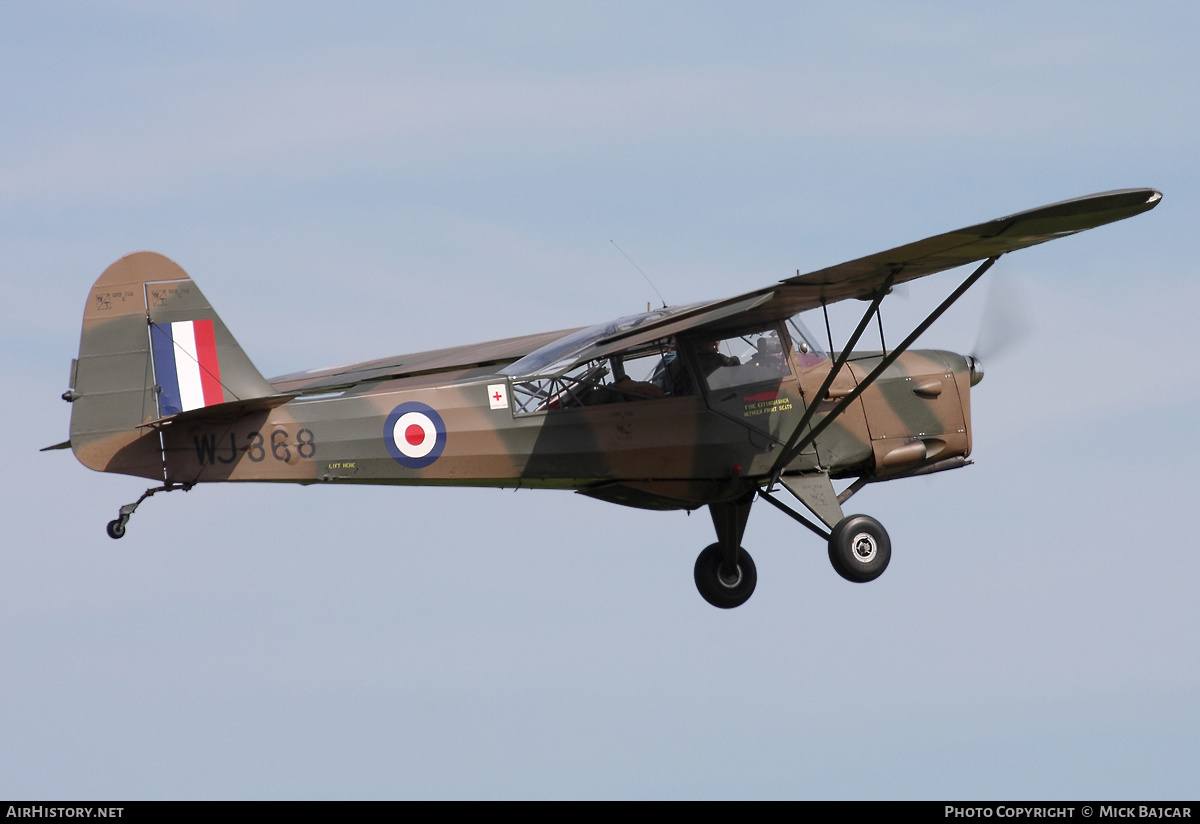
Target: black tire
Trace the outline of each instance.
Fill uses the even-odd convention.
[[[125,533],[125,525],[122,519],[116,519],[107,523],[107,533],[111,539],[119,539],[123,537]]]
[[[696,586],[701,595],[709,604],[722,609],[729,609],[739,606],[747,601],[753,593],[757,582],[757,574],[755,565],[750,555],[743,548],[739,552],[739,558],[735,575],[728,575],[725,568],[724,555],[719,544],[712,544],[700,553],[695,564],[694,575]]]
[[[851,515],[842,520],[833,528],[829,541],[829,558],[835,570],[846,580],[857,583],[873,581],[885,571],[890,561],[891,548],[889,536],[881,523],[867,515]]]

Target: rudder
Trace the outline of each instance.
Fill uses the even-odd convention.
[[[158,431],[148,424],[171,415],[200,408],[276,394],[248,358],[185,270],[163,255],[138,251],[115,262],[93,283],[85,309],[79,355],[72,368],[70,444],[77,458],[90,469],[164,479],[163,459]]]

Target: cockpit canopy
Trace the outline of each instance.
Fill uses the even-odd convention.
[[[802,371],[827,357],[798,317],[783,323],[760,323],[751,328],[706,333],[701,329],[689,329],[684,334],[634,342],[640,329],[657,330],[673,315],[688,312],[692,307],[646,312],[577,331],[544,346],[508,366],[501,373],[512,378],[514,413],[524,414],[611,403],[695,395],[704,387],[709,391],[783,380],[792,374],[795,362]]]
[[[678,307],[672,307],[624,317],[605,323],[581,329],[543,346],[500,370],[500,374],[515,378],[534,376],[547,376],[570,370],[579,362],[599,358],[627,348],[635,348],[638,343],[649,343],[653,331],[662,328],[662,339],[678,337],[703,337],[703,328],[722,319],[729,311],[740,307],[731,306],[707,313],[705,303]],[[797,314],[787,321],[788,332],[798,351],[804,354],[815,353],[825,357],[823,349]],[[664,323],[678,317],[694,316],[699,312],[695,325],[676,330],[677,323]],[[644,328],[649,335],[637,335]]]
[[[589,350],[598,349],[605,340],[664,318],[691,307],[681,307],[676,309],[666,309],[628,316],[606,323],[584,328],[540,348],[506,367],[501,373],[515,378],[536,375],[551,375],[568,368],[578,361],[589,359]]]

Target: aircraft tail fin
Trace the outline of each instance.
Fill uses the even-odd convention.
[[[85,308],[79,356],[72,364],[70,389],[63,397],[72,402],[70,445],[80,461],[91,469],[164,479],[164,465],[158,431],[147,424],[193,410],[278,395],[259,373],[190,277],[176,263],[157,253],[137,252],[112,263],[93,285]]]

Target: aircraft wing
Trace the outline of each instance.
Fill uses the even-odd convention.
[[[559,339],[575,330],[568,329],[559,331],[397,356],[378,360],[288,374],[269,379],[269,383],[277,392],[310,394],[341,389],[366,381],[377,381],[509,363],[552,341]]]
[[[560,352],[554,360],[558,369],[680,333],[776,321],[822,305],[851,298],[870,298],[894,275],[894,285],[1127,218],[1153,208],[1162,197],[1157,190],[1146,188],[1112,191],[1056,203],[932,237],[852,261],[783,280],[774,285],[725,299],[661,312],[661,317],[633,324],[605,336],[586,336],[577,348]],[[560,331],[399,356],[385,359],[280,376],[268,381],[277,392],[309,394],[346,388],[359,383],[511,363],[578,330]]]
[[[1153,208],[1161,198],[1161,192],[1147,188],[1112,191],[1078,198],[1030,210],[932,237],[842,264],[784,280],[788,292],[796,291],[804,296],[792,299],[805,309],[852,297],[869,297],[883,284],[889,274],[895,274],[895,283],[901,283],[1038,244],[1133,216]]]
[[[555,364],[560,372],[575,364],[603,357],[634,346],[681,333],[777,321],[822,305],[852,298],[871,298],[894,275],[893,285],[979,261],[1130,217],[1155,207],[1162,194],[1151,188],[1108,191],[1053,204],[921,240],[876,254],[787,279],[767,287],[725,299],[672,310],[664,310],[661,318],[643,322],[579,346],[574,352],[561,352]]]
[[[1046,242],[1137,215],[1155,207],[1163,195],[1155,189],[1144,188],[1112,191],[1081,197],[1018,213],[911,243],[859,259],[783,280],[774,290],[773,296],[744,316],[747,322],[778,320],[822,305],[851,298],[870,299],[885,283],[889,275],[893,275],[895,285]]]

